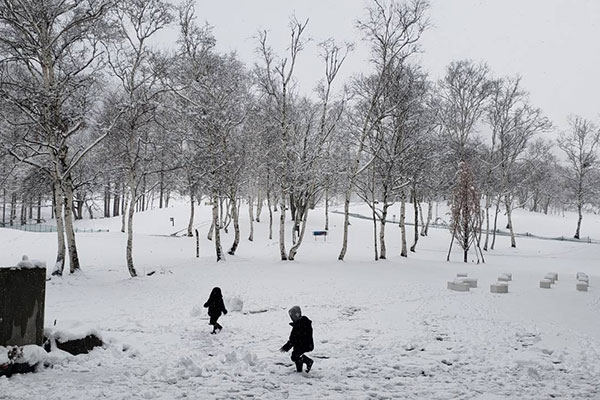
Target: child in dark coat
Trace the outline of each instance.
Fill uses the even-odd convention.
[[[208,308],[208,313],[210,317],[209,325],[213,325],[213,331],[210,333],[215,334],[219,329],[219,332],[223,328],[217,321],[221,314],[227,314],[227,311],[224,305],[221,290],[219,287],[214,287],[212,290],[208,300],[204,305],[205,308]]]
[[[312,321],[305,316],[302,316],[301,310],[299,306],[294,306],[289,310],[289,314],[292,321],[291,325],[292,329],[288,342],[280,348],[280,352],[286,352],[293,348],[291,359],[295,363],[297,372],[302,372],[302,368],[303,364],[306,364],[306,372],[310,371],[314,361],[303,353],[312,351],[314,347],[312,332]]]

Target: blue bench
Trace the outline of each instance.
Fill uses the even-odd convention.
[[[328,233],[328,231],[326,230],[315,230],[317,231],[313,231],[313,235],[315,238],[316,241],[317,236],[322,236],[324,237],[324,241],[326,241],[326,237]]]

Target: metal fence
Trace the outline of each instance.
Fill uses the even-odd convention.
[[[542,240],[565,241],[581,243],[600,244],[600,240],[589,237],[585,237],[578,239],[563,236],[555,237],[539,236],[528,232],[522,233],[518,233],[514,232],[515,237],[522,237],[533,238]],[[430,223],[430,227],[441,229],[448,229],[448,224],[442,220],[440,223]],[[372,220],[372,216],[367,216],[356,213],[349,213],[349,216],[362,219]],[[510,236],[510,232],[497,229],[496,231],[496,235],[501,236]],[[392,220],[386,219],[386,223],[398,224],[398,222],[395,218]],[[404,223],[409,226],[415,225],[411,222],[407,221]],[[340,214],[344,214],[342,211],[332,211],[332,213]],[[493,232],[491,229],[490,234]]]
[[[0,228],[3,228],[19,230],[30,232],[39,232],[41,233],[56,232],[57,230],[56,226],[52,225],[42,224],[13,224],[12,226],[8,224],[4,224],[0,222]],[[108,229],[96,229],[88,228],[90,229],[75,228],[75,233],[87,233],[104,232],[108,232]]]

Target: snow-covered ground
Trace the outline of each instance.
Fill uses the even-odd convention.
[[[278,262],[278,242],[268,240],[268,214],[263,209],[262,222],[255,224],[255,241],[249,243],[247,215],[242,218],[242,239],[237,255],[216,264],[212,244],[207,238],[209,208],[203,205],[196,210],[201,237],[201,258],[195,258],[195,238],[168,236],[186,227],[188,206],[183,205],[136,214],[134,255],[140,278],[130,279],[125,266],[125,238],[118,218],[80,221],[80,227],[111,228],[109,233],[80,233],[77,237],[83,272],[47,281],[46,326],[76,332],[92,328],[101,333],[108,346],[80,356],[55,357],[55,366],[31,374],[0,378],[0,399],[301,399],[455,399],[489,399],[600,398],[600,305],[599,274],[600,245],[518,238],[518,249],[510,249],[508,237],[498,237],[495,250],[486,254],[486,264],[464,263],[458,249],[450,263],[444,262],[450,237],[447,231],[433,228],[408,258],[399,257],[399,228],[392,224],[387,229],[388,260],[373,262],[372,225],[368,220],[353,219],[346,262],[337,261],[341,240],[342,215],[330,214],[330,233],[326,241],[308,235],[294,262]],[[298,304],[313,322],[315,343],[313,371],[296,374],[288,355],[277,352],[289,335],[287,308]],[[14,265],[23,254],[52,263],[55,256],[55,233],[28,233],[0,228],[0,265]],[[515,230],[543,235],[572,235],[576,219],[519,212],[515,218]],[[243,312],[232,312],[218,320],[225,328],[219,335],[211,335],[204,304],[213,286],[221,287],[225,298],[238,297],[244,301]],[[479,279],[479,287],[465,294],[446,290],[446,281],[453,279],[459,271]],[[504,271],[514,275],[507,295],[491,294],[488,287]],[[600,238],[600,218],[586,214],[582,235]],[[590,292],[576,292],[574,275],[581,270],[590,276]],[[547,272],[557,272],[560,280],[550,289],[539,289],[539,281]],[[309,230],[322,229],[324,220],[322,208],[310,215]],[[232,240],[231,231],[223,237],[226,251]],[[353,212],[369,213],[364,205],[352,208]]]

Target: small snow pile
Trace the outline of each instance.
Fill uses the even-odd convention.
[[[95,336],[102,340],[102,336],[100,332],[97,328],[82,325],[80,322],[69,322],[71,323],[61,324],[60,330],[54,327],[46,328],[44,330],[44,336],[50,340],[54,340],[63,343],[70,341],[83,339],[91,335]]]
[[[230,312],[242,312],[243,308],[243,300],[238,296],[231,296],[233,297],[228,297],[224,298],[224,302],[227,310]]]
[[[45,269],[46,268],[46,264],[44,261],[33,259],[31,261],[27,255],[23,255],[21,261],[19,261],[15,267],[12,268],[24,269],[41,268]]]
[[[181,379],[187,379],[191,377],[202,377],[203,373],[202,368],[195,363],[191,358],[187,356],[182,356],[178,361],[176,376]]]
[[[66,352],[72,355],[86,354],[98,347],[104,347],[105,343],[99,330],[98,329],[84,326],[79,322],[70,322],[68,328],[61,327],[60,329],[52,327],[44,329],[44,335],[46,339],[44,346],[46,350],[52,353],[59,351],[55,358],[59,360],[67,358],[62,352]]]
[[[46,361],[48,353],[41,347],[36,345],[27,345],[23,347],[23,354],[21,358],[16,361],[28,363],[30,365],[34,365],[42,363]]]
[[[247,365],[251,367],[255,366],[259,364],[259,360],[257,355],[247,350],[243,349],[238,349],[224,354],[223,364],[243,364]]]
[[[206,315],[206,312],[203,306],[199,305],[194,305],[190,313],[190,316],[195,317],[199,317],[204,316],[205,313]]]
[[[33,366],[37,364],[44,363],[48,358],[48,354],[42,347],[35,345],[26,345],[24,346],[12,346],[6,347],[0,346],[0,365],[13,364],[11,363],[26,364]]]

